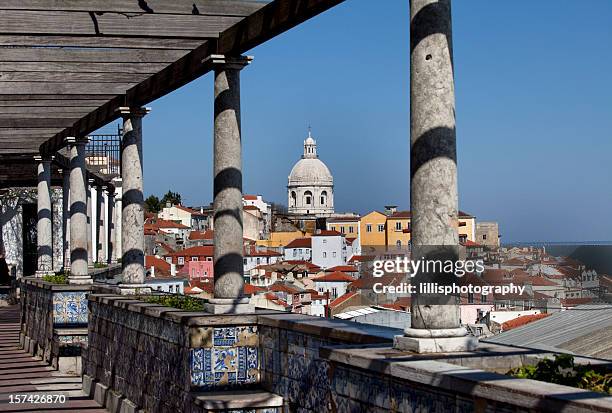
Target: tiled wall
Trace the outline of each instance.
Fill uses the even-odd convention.
[[[88,319],[88,313],[86,292],[82,291],[64,291],[60,292],[54,292],[52,297],[53,303],[53,321],[55,326],[75,325],[86,326]]]
[[[212,338],[204,341],[204,346],[190,349],[191,384],[202,388],[225,387],[255,383],[259,381],[259,344],[257,326],[246,326],[200,327],[197,334]]]

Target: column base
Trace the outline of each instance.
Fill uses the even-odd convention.
[[[71,285],[88,285],[93,284],[93,278],[87,275],[83,276],[71,275],[68,278],[68,284]]]
[[[53,275],[56,273],[53,271],[41,270],[37,270],[34,275],[35,275],[36,278],[41,278],[47,275]]]
[[[474,351],[478,345],[478,339],[468,334],[466,328],[460,327],[461,328],[443,329],[419,329],[407,328],[403,336],[395,336],[394,341],[393,348],[402,351],[409,351],[417,353],[444,353]]]
[[[204,311],[213,314],[245,314],[254,313],[255,310],[254,305],[250,303],[250,299],[247,297],[242,298],[211,298],[204,306]]]
[[[143,284],[124,284],[120,283],[114,287],[119,295],[130,295],[149,294],[152,292],[151,287],[147,285]]]

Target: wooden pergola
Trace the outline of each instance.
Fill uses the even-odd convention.
[[[71,136],[84,136],[120,117],[119,108],[142,106],[177,89],[211,70],[210,55],[239,55],[343,1],[339,0],[275,0],[271,2],[236,0],[3,0],[0,4],[0,188],[36,182],[36,172],[33,155],[54,155],[66,145],[65,138]]]

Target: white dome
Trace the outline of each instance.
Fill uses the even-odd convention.
[[[296,163],[292,169],[288,178],[288,182],[289,186],[298,185],[298,186],[307,185],[333,185],[333,178],[329,169],[322,161],[317,158],[303,158]]]

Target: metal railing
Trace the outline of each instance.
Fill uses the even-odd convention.
[[[104,134],[88,135],[89,141],[86,146],[86,161],[88,168],[105,175],[121,175],[121,144],[122,130],[120,125],[117,125],[117,134]]]

